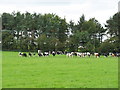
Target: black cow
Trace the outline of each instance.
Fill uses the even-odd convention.
[[[104,52],[104,56],[107,57],[110,55],[106,53],[105,54]]]

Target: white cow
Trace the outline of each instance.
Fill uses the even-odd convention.
[[[73,57],[73,52],[69,53],[67,53],[66,56],[69,57]]]

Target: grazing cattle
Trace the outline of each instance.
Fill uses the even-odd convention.
[[[31,58],[32,55],[33,54],[29,52],[28,54]]]
[[[27,57],[27,55],[28,54],[24,53],[19,52],[19,56]]]
[[[64,53],[61,51],[57,51],[56,54],[58,55],[62,55]]]
[[[72,56],[84,57],[87,55],[87,53],[74,52],[70,52],[72,53],[67,53],[66,56],[68,57],[72,57],[70,56],[74,57]],[[88,55],[89,55],[90,54],[88,54]]]
[[[20,51],[19,56],[27,57],[27,54],[25,53],[21,53]]]
[[[77,56],[81,57],[85,57],[85,53],[77,53]]]
[[[38,55],[39,57],[43,56],[43,52],[42,54],[41,50],[38,50]]]
[[[113,57],[115,57],[115,54],[113,53],[110,55]]]
[[[81,57],[85,57],[87,55],[85,53],[81,53]]]
[[[22,54],[23,57],[27,57],[27,54],[25,53]]]
[[[56,55],[55,51],[53,51],[52,54],[54,57]]]
[[[115,57],[120,57],[120,53],[115,52],[117,53],[112,53],[112,56]]]
[[[67,53],[66,55],[67,57],[71,57],[72,56],[73,58],[73,53]]]
[[[49,52],[45,52],[44,51],[43,56],[49,56]]]
[[[105,56],[103,57],[108,57],[110,55],[106,53],[102,54]]]
[[[40,57],[44,55],[42,53],[38,53],[39,58]]]
[[[120,53],[117,53],[116,56],[119,57],[120,57]]]
[[[23,53],[19,52],[19,56],[22,56]]]
[[[77,52],[73,52],[73,56],[77,56]]]
[[[90,52],[87,52],[86,54],[89,58],[91,56]]]
[[[100,57],[100,54],[98,53],[94,53],[95,57],[98,58]]]
[[[79,52],[77,52],[77,56],[80,57],[81,57],[81,53]]]

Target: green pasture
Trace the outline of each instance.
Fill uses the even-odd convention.
[[[118,86],[118,58],[114,57],[107,57],[109,58],[102,57],[98,58],[92,57],[89,58],[89,57],[82,58],[78,57],[71,57],[69,58],[64,55],[57,56],[53,57],[54,56],[44,57],[37,57],[39,56],[31,57],[22,57],[18,56],[18,52],[2,52],[2,75],[3,73],[2,82],[2,87],[5,88],[117,88]]]

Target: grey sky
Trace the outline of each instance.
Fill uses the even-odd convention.
[[[0,13],[7,12],[12,13],[10,12],[17,11],[25,12],[27,11],[31,13],[35,13],[33,12],[39,13],[43,13],[41,14],[48,13],[54,13],[58,15],[63,18],[65,17],[69,23],[70,20],[77,22],[77,21],[82,14],[84,14],[87,20],[90,18],[91,18],[95,17],[102,25],[105,24],[106,20],[107,20],[112,16],[118,11],[118,4],[119,0],[0,0]]]

